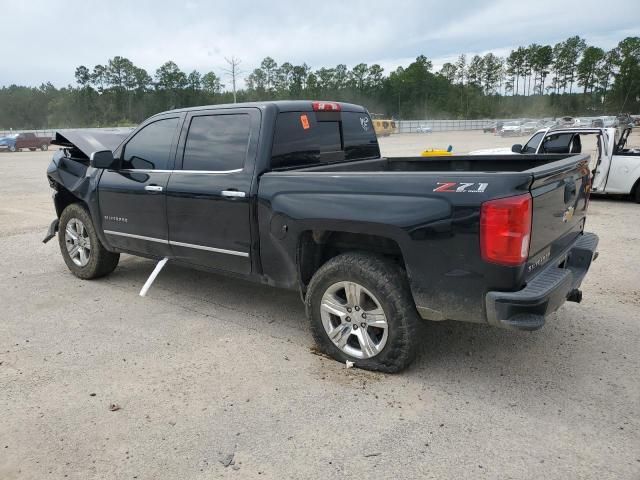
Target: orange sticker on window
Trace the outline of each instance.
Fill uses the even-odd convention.
[[[304,114],[300,116],[300,119],[303,129],[308,130],[310,127],[309,121],[307,115]]]

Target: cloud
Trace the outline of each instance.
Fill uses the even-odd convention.
[[[462,53],[507,52],[515,46],[533,43],[554,43],[577,33],[598,46],[611,49],[624,36],[639,35],[640,2],[628,2],[613,8],[603,7],[602,1],[542,0],[527,4],[510,0],[463,1],[459,0],[372,2],[368,0],[305,2],[286,0],[270,3],[249,0],[219,1],[189,0],[182,2],[164,0],[131,2],[127,1],[32,0],[28,2],[15,2],[3,11],[10,12],[14,22],[4,22],[0,36],[3,48],[3,67],[0,71],[0,86],[12,83],[37,85],[48,80],[59,86],[74,82],[74,67],[83,64],[90,68],[116,55],[125,56],[152,74],[165,61],[172,59],[184,70],[214,71],[220,75],[225,65],[224,57],[234,55],[242,60],[241,68],[248,74],[267,55],[279,62],[306,63],[315,68],[345,63],[351,66],[360,62],[381,64],[388,71],[407,64],[422,53],[432,59],[436,67]]]

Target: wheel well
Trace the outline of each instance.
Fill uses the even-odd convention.
[[[57,194],[54,201],[58,218],[59,218],[66,207],[74,203],[79,203],[87,206],[82,200],[75,196],[65,188],[61,185],[57,184],[56,185]]]
[[[326,262],[337,255],[350,251],[363,251],[375,253],[391,259],[404,269],[405,265],[401,250],[396,241],[385,237],[368,234],[360,234],[345,232],[312,230],[303,232],[300,238],[298,249],[298,264],[301,286],[304,292],[307,286],[315,272]]]
[[[640,198],[640,177],[635,183],[630,192],[631,196],[635,198]]]

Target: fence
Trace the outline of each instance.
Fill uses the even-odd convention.
[[[396,121],[397,129],[398,133],[415,133],[421,128],[429,128],[433,131],[457,131],[480,130],[499,121],[504,122],[513,121],[516,119],[477,119],[475,120],[406,120]],[[77,130],[75,129],[46,129],[44,130],[30,130],[0,131],[0,137],[12,134],[32,132],[39,136],[53,137],[56,131],[64,132],[66,130]],[[94,128],[84,130],[123,131],[130,131],[132,128],[121,127],[123,128],[104,128],[100,129]],[[578,117],[584,123],[590,125],[593,118],[604,118],[602,117]]]
[[[22,133],[33,133],[37,136],[53,138],[55,136],[55,132],[59,132],[64,133],[65,131],[74,130],[96,131],[111,132],[130,132],[135,127],[115,127],[113,128],[69,128],[55,129],[33,130],[0,130],[0,137],[4,137],[10,135],[14,135]]]
[[[480,130],[498,121],[508,121],[510,120],[490,119],[479,119],[477,120],[422,120],[400,121],[396,122],[398,126],[398,133],[415,133],[421,128],[429,128],[433,131],[455,131],[476,130]]]

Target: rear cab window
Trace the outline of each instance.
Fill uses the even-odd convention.
[[[377,158],[381,155],[372,122],[368,112],[332,111],[299,111],[297,112],[280,112],[277,117],[271,161],[273,169],[282,169],[330,163]]]

